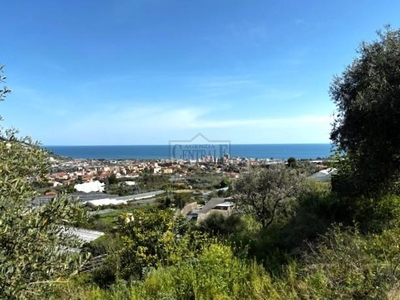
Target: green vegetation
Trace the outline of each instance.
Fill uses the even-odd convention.
[[[292,157],[288,158],[287,162],[288,166],[292,168],[296,167],[297,163],[297,162],[296,158]]]
[[[251,214],[261,223],[264,228],[270,226],[275,220],[280,218],[283,214],[288,214],[293,200],[301,193],[303,185],[302,176],[295,171],[285,166],[277,165],[261,170],[253,170],[247,174],[243,174],[241,178],[236,183],[235,187],[237,203],[238,207]]]
[[[169,183],[169,177],[165,175],[157,174],[150,174],[144,173],[139,179],[137,183],[139,187],[142,192],[147,191],[151,191],[155,190],[164,189]]]
[[[169,204],[179,209],[182,209],[187,203],[194,202],[194,198],[192,197],[193,193],[193,191],[189,190],[175,190],[172,195],[172,199]]]
[[[400,93],[400,87],[398,83],[400,79],[400,30],[391,30],[388,25],[384,31],[378,31],[378,40],[371,43],[362,43],[358,51],[359,56],[345,70],[341,76],[335,77],[330,89],[331,97],[337,106],[338,110],[331,135],[332,140],[340,151],[346,152],[346,159],[341,166],[341,176],[336,182],[335,188],[338,192],[349,193],[351,190],[353,195],[367,194],[384,192],[391,188],[398,178],[400,169],[399,159],[400,153],[400,133],[399,129],[400,111],[399,97]]]
[[[102,264],[89,272],[70,277],[77,270],[81,257],[59,251],[61,245],[68,246],[74,244],[72,239],[60,233],[60,225],[72,224],[81,211],[66,199],[59,198],[48,205],[35,209],[30,208],[28,199],[32,194],[27,179],[40,180],[40,175],[46,172],[45,153],[28,140],[15,140],[14,133],[4,133],[0,148],[1,195],[0,234],[1,251],[0,297],[10,299],[39,298],[74,299],[400,299],[400,261],[400,198],[397,187],[399,166],[399,139],[396,131],[399,109],[400,32],[388,29],[379,35],[380,41],[361,45],[359,58],[332,84],[331,93],[339,111],[332,133],[332,141],[347,155],[339,160],[339,174],[333,178],[332,185],[307,179],[314,166],[289,158],[287,166],[252,169],[233,183],[220,175],[207,177],[206,173],[199,172],[189,184],[214,188],[230,187],[238,208],[233,215],[212,214],[198,225],[189,222],[170,209],[171,203],[180,208],[191,199],[192,193],[187,190],[173,192],[170,182],[163,176],[146,174],[140,181],[141,188],[152,189],[164,185],[169,197],[162,205],[137,208],[129,207],[92,218],[88,226],[103,224],[107,235],[84,246],[82,254],[103,257]],[[173,187],[187,188],[184,182]]]
[[[80,243],[66,231],[67,226],[73,226],[83,213],[81,208],[65,197],[58,197],[47,204],[36,208],[32,206],[31,200],[34,195],[32,182],[44,180],[44,176],[48,171],[48,154],[29,138],[17,138],[18,131],[1,129],[0,134],[0,255],[0,299],[30,299],[48,297],[53,286],[65,281],[78,270],[82,262],[82,256],[67,250],[70,248],[79,247]],[[8,92],[8,88],[1,88],[0,95],[1,101]]]

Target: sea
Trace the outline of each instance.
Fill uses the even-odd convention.
[[[137,145],[97,146],[43,146],[47,149],[57,155],[77,159],[105,159],[109,160],[118,159],[135,159],[139,160],[152,159],[174,159],[185,158],[185,148],[181,146],[179,154],[177,157],[176,145]],[[207,149],[224,149],[224,154],[229,154],[230,157],[239,157],[259,159],[287,159],[291,157],[298,159],[320,159],[329,157],[333,148],[331,144],[233,144],[229,145],[221,145],[224,147],[218,147],[218,145],[212,145]],[[193,152],[197,155],[203,150],[199,149],[189,150],[186,152],[190,154],[186,158],[194,159]],[[218,157],[220,152],[211,152],[207,150],[202,154],[210,155],[214,153]]]

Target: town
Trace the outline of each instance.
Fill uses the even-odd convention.
[[[287,160],[277,159],[257,159],[225,156],[221,158],[207,156],[194,160],[178,160],[168,159],[146,160],[129,159],[119,160],[93,159],[73,159],[57,156],[49,158],[51,166],[45,182],[37,190],[40,195],[36,196],[33,201],[35,205],[45,204],[60,194],[64,194],[82,203],[92,216],[101,215],[88,228],[98,230],[103,230],[111,224],[100,220],[115,220],[119,214],[140,206],[157,205],[165,207],[169,207],[190,220],[198,223],[214,212],[222,213],[228,216],[234,211],[235,201],[233,186],[241,174],[247,174],[252,169],[267,168],[273,165],[286,165],[294,163],[309,177],[321,181],[329,182],[332,169],[327,167],[333,162],[329,159],[307,160],[296,161],[293,157]]]
[[[192,191],[194,195],[199,195],[206,198],[214,193],[221,195],[227,190],[229,184],[239,177],[239,173],[246,173],[252,168],[266,167],[277,164],[287,164],[287,160],[277,159],[258,159],[234,157],[230,158],[228,154],[221,158],[207,156],[194,160],[178,160],[168,159],[146,160],[129,159],[119,160],[93,159],[70,159],[62,157],[50,157],[51,168],[44,184],[38,191],[44,196],[55,196],[59,191],[68,193],[77,192],[84,194],[97,192],[104,193],[112,193],[122,196],[147,192],[159,189],[171,189],[178,190],[187,189]],[[324,159],[304,160],[299,161],[310,175],[327,168],[332,161]]]

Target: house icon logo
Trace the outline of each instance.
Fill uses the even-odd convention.
[[[203,134],[199,133],[191,139],[187,140],[170,140],[169,145],[170,159],[179,160],[199,161],[210,162],[217,162],[219,159],[230,158],[231,144],[229,140],[213,140],[206,138]]]

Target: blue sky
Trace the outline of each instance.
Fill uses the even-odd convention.
[[[4,119],[2,126],[19,128],[23,135],[29,135],[47,145],[85,145],[168,144],[169,140],[189,139],[199,133],[213,140],[229,140],[233,143],[328,143],[334,108],[328,92],[333,76],[341,73],[356,56],[356,49],[361,41],[373,41],[376,37],[375,31],[390,23],[394,29],[400,27],[400,2],[384,0],[323,1],[213,0],[192,1],[156,0],[122,0],[48,1],[36,0],[32,1],[2,1],[1,58],[0,63],[6,66],[7,84],[13,91],[1,105],[0,112]]]

